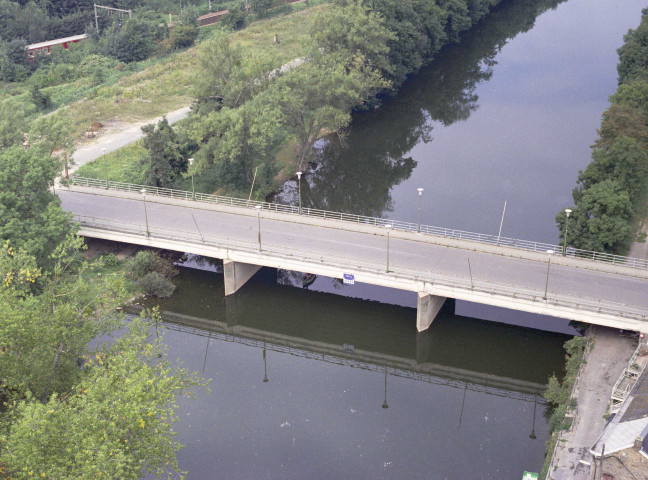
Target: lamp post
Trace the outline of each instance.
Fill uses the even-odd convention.
[[[384,226],[387,230],[387,244],[386,265],[386,272],[388,273],[390,272],[389,265],[389,256],[390,236],[390,231],[392,227],[391,223]]]
[[[146,189],[144,188],[140,190],[140,194],[141,192],[143,196],[144,208],[146,227],[146,236],[150,236],[148,221],[147,213],[146,200]]]
[[[193,158],[189,158],[188,161],[191,170],[192,190],[192,199],[195,200],[195,196],[194,177],[193,166],[194,160]]]
[[[264,365],[264,377],[263,382],[266,383],[269,381],[267,375],[267,370],[266,351],[266,345],[264,341],[263,355]]]
[[[102,148],[102,157],[104,165],[104,169],[106,181],[106,189],[110,188],[109,187],[108,178],[108,168],[107,163],[105,157],[106,152],[106,148]]]
[[[536,397],[534,394],[534,403],[533,418],[532,431],[530,435],[529,434],[529,438],[534,439],[536,439],[537,438],[535,432],[535,425],[536,409],[536,405],[537,399],[536,401]]]
[[[384,381],[385,379],[384,386],[384,401],[382,405],[383,410],[388,408],[387,397],[387,367],[385,367],[385,376]]]
[[[257,211],[258,221],[258,235],[259,251],[262,251],[261,236],[261,230],[260,215],[262,207],[261,205],[256,205],[255,207]]]
[[[418,191],[419,199],[418,218],[418,225],[417,232],[420,233],[421,219],[421,200],[422,194],[424,190],[423,188],[418,188],[417,191]]]
[[[565,224],[564,245],[563,256],[566,256],[566,254],[568,243],[568,223],[570,215],[573,211],[570,209],[565,209],[566,219]]]
[[[551,255],[555,252],[552,250],[547,250],[547,254],[549,255],[547,271],[546,277],[545,290],[543,299],[547,301],[548,285],[549,277],[549,273],[551,261]]]
[[[299,171],[297,172],[296,172],[298,179],[298,186],[299,206],[299,215],[303,214],[302,213],[302,209],[301,190],[301,177],[302,173],[303,172]]]

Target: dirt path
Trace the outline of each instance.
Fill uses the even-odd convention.
[[[82,165],[98,158],[104,154],[103,150],[105,147],[105,152],[109,153],[132,143],[143,137],[141,127],[147,124],[156,123],[164,117],[160,116],[152,119],[134,124],[117,123],[109,126],[101,135],[92,141],[79,146],[73,156],[75,166],[69,170],[73,172]],[[190,110],[189,106],[164,114],[171,125],[172,124],[186,117]]]

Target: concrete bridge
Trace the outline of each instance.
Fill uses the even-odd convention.
[[[648,332],[648,261],[570,249],[562,256],[559,246],[490,236],[382,219],[222,197],[151,187],[143,194],[141,186],[73,177],[71,187],[56,189],[64,208],[73,213],[81,226],[80,235],[196,254],[224,260],[225,295],[233,294],[263,266],[292,270],[418,292],[417,330],[427,330],[447,297],[618,328]]]

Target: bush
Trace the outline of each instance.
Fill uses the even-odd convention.
[[[156,270],[156,267],[159,260],[158,256],[154,252],[150,251],[139,251],[133,259],[132,264],[131,271],[135,277],[139,279],[152,272]]]
[[[192,25],[179,25],[172,28],[170,39],[172,48],[177,49],[184,48],[192,46],[196,39],[198,35],[198,28]]]
[[[118,266],[120,262],[116,255],[112,253],[108,253],[108,254],[102,256],[102,258],[103,262],[106,267],[114,267]]]
[[[45,93],[40,89],[38,85],[32,85],[30,89],[30,99],[34,104],[38,110],[44,110],[48,109],[51,105],[51,99],[49,95]]]
[[[171,295],[175,289],[175,285],[169,280],[157,272],[149,272],[140,279],[138,283],[142,290],[147,295],[151,295],[163,298],[171,296]]]

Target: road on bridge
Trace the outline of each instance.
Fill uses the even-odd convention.
[[[390,270],[418,271],[422,274],[444,275],[472,281],[515,286],[525,289],[567,295],[589,300],[611,302],[635,307],[648,312],[648,279],[634,277],[563,265],[551,264],[547,261],[533,260],[471,250],[469,241],[465,249],[432,243],[437,237],[409,232],[393,231],[378,227],[351,232],[341,221],[320,220],[313,226],[314,218],[304,224],[298,215],[268,214],[263,210],[258,217],[255,208],[238,208],[234,211],[199,202],[182,201],[177,205],[170,205],[153,196],[147,196],[146,207],[150,230],[159,228],[226,240],[228,244],[246,245],[251,248],[257,248],[259,231],[263,248],[276,250],[285,249],[295,256],[303,254],[304,258],[335,258],[349,265],[372,265],[386,270],[388,261]],[[139,195],[92,189],[58,190],[60,197],[64,208],[76,214],[117,221],[144,227],[145,221],[144,203]]]

